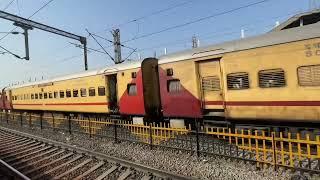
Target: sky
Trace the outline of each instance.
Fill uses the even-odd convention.
[[[271,0],[252,6],[227,13],[222,13],[262,0],[156,0],[54,0],[33,16],[32,20],[82,36],[88,37],[88,47],[95,49],[102,49],[85,30],[113,41],[111,30],[116,28],[120,29],[122,43],[129,48],[122,48],[122,59],[136,60],[140,57],[145,58],[155,55],[159,56],[164,54],[164,48],[168,49],[167,54],[191,48],[192,35],[198,37],[200,41],[200,47],[240,38],[242,28],[246,37],[254,36],[270,31],[275,25],[277,21],[282,22],[297,13],[304,12],[310,10],[310,0]],[[70,43],[80,44],[77,41],[39,30],[36,29],[29,31],[30,61],[18,59],[7,53],[1,54],[0,87],[31,81],[35,81],[77,72],[84,70],[83,55],[83,50]],[[0,9],[13,14],[27,18],[50,0],[0,0]],[[1,46],[24,58],[24,38],[22,34],[14,35],[10,34],[0,42]],[[114,64],[108,55],[91,50],[88,54],[88,62],[89,70],[100,68]],[[15,27],[12,22],[0,18],[0,38]],[[115,56],[112,44],[100,38],[96,38],[99,42],[111,56]],[[209,16],[214,16],[185,26],[170,29],[172,27],[194,21]],[[169,30],[145,37],[144,35],[170,28]],[[132,51],[131,47],[137,50],[130,55]],[[18,27],[16,31],[23,32]]]

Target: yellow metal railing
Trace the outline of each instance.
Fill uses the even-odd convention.
[[[131,121],[120,121],[122,120],[118,121],[118,125],[121,127],[127,128],[130,132],[138,137],[145,143],[151,144],[150,143],[157,145],[164,141],[166,141],[170,139],[173,139],[179,135],[183,135],[189,133],[187,132],[191,131],[191,127],[187,128],[186,127],[182,128],[175,128],[171,127],[169,123],[162,123],[162,122],[157,124],[155,123],[149,123],[149,125],[133,124],[133,122]]]
[[[292,134],[288,132],[285,138],[281,131],[277,136],[275,132],[271,132],[268,136],[264,131],[260,131],[256,130],[254,131],[248,130],[245,134],[245,131],[236,129],[233,131],[230,129],[225,130],[224,129],[222,133],[220,128],[210,128],[206,127],[208,128],[204,128],[204,133],[209,135],[213,135],[217,137],[224,137],[222,138],[230,143],[228,144],[234,145],[240,149],[242,149],[253,154],[256,162],[260,163],[276,165],[290,167],[297,167],[301,162],[306,161],[311,164],[312,161],[316,161],[320,160],[320,139],[319,135],[315,136],[315,140],[311,140],[309,134],[306,135],[305,138],[301,138],[300,132],[296,134],[296,138],[292,138]]]
[[[88,119],[72,118],[44,117],[37,115],[10,113],[0,112],[0,121],[20,122],[22,119],[29,122],[23,124],[32,123],[37,120],[42,119],[42,121],[47,123],[54,128],[64,125],[64,129],[69,129],[69,131],[77,131],[77,128],[86,133],[92,135],[107,135],[107,128],[109,128],[109,132],[108,136],[116,138],[116,129],[118,129],[118,138],[124,135],[134,136],[138,141],[152,145],[159,145],[164,142],[168,144],[169,147],[173,147],[175,142],[171,142],[170,140],[180,139],[190,142],[190,150],[205,153],[210,153],[204,147],[204,142],[208,143],[215,142],[222,142],[232,148],[236,148],[237,150],[250,155],[250,157],[244,157],[257,162],[259,164],[269,164],[275,166],[283,166],[293,168],[299,168],[303,162],[304,164],[303,168],[313,169],[315,160],[320,167],[320,135],[312,136],[308,134],[302,136],[300,133],[267,132],[260,130],[254,130],[232,129],[216,127],[200,127],[198,131],[193,131],[190,127],[177,128],[171,127],[169,123],[161,123],[135,124],[131,121],[108,119]],[[197,144],[197,148],[194,148],[195,144]],[[319,166],[316,171],[320,171]],[[209,138],[214,141],[208,141]],[[211,144],[210,146],[215,146]]]

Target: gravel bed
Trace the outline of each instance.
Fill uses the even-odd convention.
[[[151,150],[148,145],[144,145],[139,143],[127,142],[114,143],[112,138],[89,138],[89,135],[83,134],[74,134],[70,135],[68,132],[58,131],[60,130],[52,131],[51,129],[41,130],[37,127],[20,127],[20,125],[12,125],[1,122],[1,126],[7,127],[28,133],[63,142],[73,145],[101,152],[111,156],[113,156],[161,169],[187,176],[191,176],[200,179],[239,179],[254,180],[289,179],[297,177],[298,173],[294,173],[290,170],[279,168],[276,172],[272,166],[266,166],[260,170],[257,170],[255,164],[247,163],[240,161],[232,160],[215,156],[202,156],[198,158],[195,153],[180,150],[176,150],[158,147]],[[307,174],[303,174],[309,179],[320,179],[319,175],[315,175],[312,177]]]

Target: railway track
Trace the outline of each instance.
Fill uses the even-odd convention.
[[[174,174],[139,164],[105,155],[100,153],[90,151],[82,148],[76,147],[63,143],[46,139],[32,135],[0,127],[0,159],[11,166],[14,170],[31,179],[95,179],[99,180],[106,179],[116,179],[120,180],[129,179],[141,179],[145,180],[152,179],[191,179],[191,178]]]

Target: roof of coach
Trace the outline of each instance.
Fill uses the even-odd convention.
[[[273,31],[265,34],[232,41],[226,42],[219,44],[203,47],[188,50],[166,55],[160,57],[159,64],[161,64],[173,62],[183,60],[196,58],[206,56],[218,55],[222,55],[229,52],[251,49],[273,45],[280,44],[297,41],[319,37],[320,37],[320,23],[316,23],[308,25],[279,31]]]
[[[44,84],[54,82],[73,79],[84,77],[92,76],[102,74],[111,74],[120,71],[128,69],[131,69],[140,67],[141,63],[141,61],[131,61],[129,62],[124,63],[120,64],[117,64],[93,70],[78,72],[80,73],[74,73],[66,75],[60,76],[55,77],[44,80],[17,85],[9,87],[7,88],[10,89],[18,88],[36,85],[40,84]]]
[[[277,26],[271,31],[280,31],[284,29],[293,28],[300,26],[301,26],[301,22],[303,26],[304,25],[313,24],[320,21],[320,9],[316,9],[314,10],[300,13],[293,16]]]

